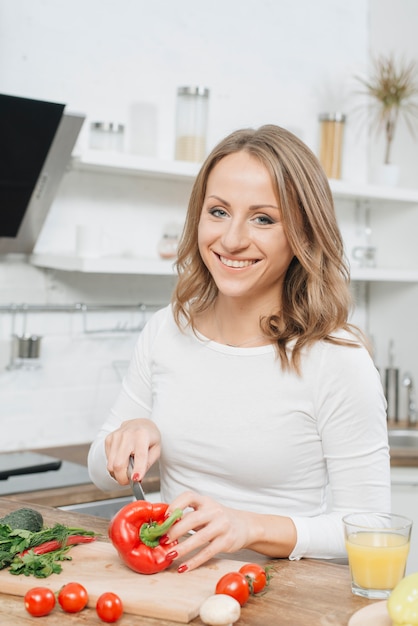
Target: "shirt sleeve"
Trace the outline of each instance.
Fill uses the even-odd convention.
[[[107,460],[105,450],[105,440],[108,434],[119,428],[123,421],[139,418],[149,418],[151,413],[151,387],[150,364],[150,344],[153,336],[154,324],[148,323],[141,333],[135,346],[126,376],[124,377],[120,391],[107,419],[104,423],[90,447],[88,457],[88,469],[91,480],[98,488],[104,491],[114,491],[125,489],[107,472]]]
[[[390,465],[386,413],[386,403],[379,374],[367,351],[361,347],[346,347],[329,344],[326,349],[316,372],[310,371],[305,373],[315,381],[315,411],[329,478],[327,511],[322,515],[311,517],[292,517],[297,530],[297,543],[289,559],[298,559],[302,557],[321,558],[333,558],[346,555],[342,518],[346,513],[358,511],[390,511],[391,506],[390,485]]]

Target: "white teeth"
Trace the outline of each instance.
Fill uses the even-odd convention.
[[[242,268],[250,266],[257,262],[254,260],[234,260],[228,259],[220,255],[220,259],[222,263],[229,267],[240,268]]]

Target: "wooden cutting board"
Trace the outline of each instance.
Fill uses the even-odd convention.
[[[23,597],[27,590],[35,586],[46,586],[57,592],[66,582],[78,582],[85,586],[89,595],[88,606],[94,608],[98,597],[107,590],[119,595],[123,603],[125,613],[170,620],[182,623],[188,623],[197,616],[201,605],[206,598],[214,593],[216,583],[223,574],[238,570],[244,563],[239,561],[224,559],[214,559],[193,571],[179,574],[174,566],[167,570],[153,575],[142,575],[132,571],[121,562],[112,544],[103,542],[96,542],[89,544],[74,546],[69,552],[73,560],[62,563],[63,571],[59,574],[54,574],[44,580],[20,575],[15,577],[7,570],[0,571],[0,588],[2,592]]]
[[[381,601],[365,607],[355,613],[349,620],[348,626],[392,626],[392,621],[387,610],[387,601]]]

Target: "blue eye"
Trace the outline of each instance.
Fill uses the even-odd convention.
[[[261,215],[254,218],[257,223],[261,225],[270,225],[274,223],[275,223],[273,219],[268,216],[264,215]]]
[[[223,217],[227,215],[227,213],[222,209],[218,207],[215,207],[211,209],[210,208],[209,213],[212,215],[216,217]]]

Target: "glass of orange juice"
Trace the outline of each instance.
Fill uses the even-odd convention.
[[[401,515],[382,513],[363,512],[348,514],[343,518],[345,541],[350,569],[353,594],[372,599],[384,599],[388,597],[395,586],[404,577],[409,549],[412,524],[411,520]]]

